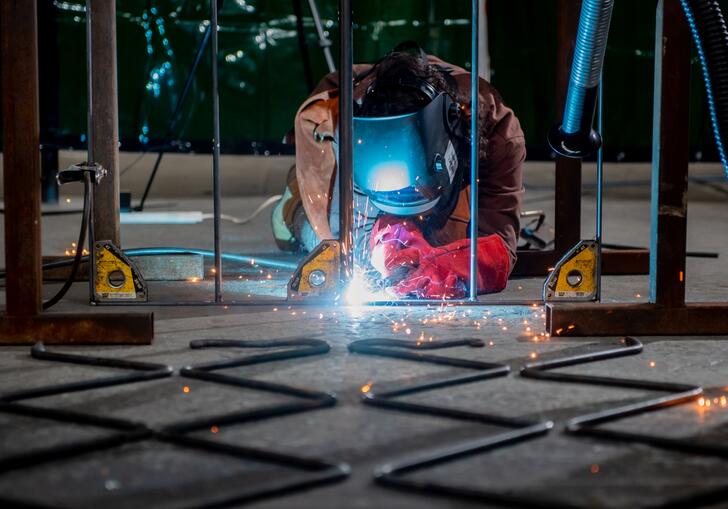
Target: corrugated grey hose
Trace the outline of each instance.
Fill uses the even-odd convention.
[[[595,151],[601,144],[601,137],[592,128],[602,71],[614,2],[614,0],[583,0],[578,30],[562,124],[551,131],[548,137],[549,144],[556,153],[566,157],[583,158]]]

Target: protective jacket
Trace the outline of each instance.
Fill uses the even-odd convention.
[[[479,237],[497,235],[507,248],[501,251],[507,254],[506,266],[509,273],[515,263],[521,202],[523,193],[522,176],[522,165],[526,155],[524,136],[518,120],[512,110],[506,106],[497,91],[486,81],[481,78],[479,100],[481,112],[481,133],[486,139],[485,156],[479,161],[478,218]],[[336,160],[333,142],[338,119],[338,74],[333,73],[326,76],[299,109],[295,121],[295,139],[296,151],[295,182],[289,181],[289,187],[295,187],[308,222],[319,239],[334,238],[329,220],[336,174]],[[432,246],[444,246],[468,236],[470,187],[463,188],[453,210],[440,228],[423,231]],[[451,74],[467,101],[465,115],[469,123],[471,79],[468,71],[430,55],[428,59],[430,63],[451,70]],[[354,65],[355,86],[353,99],[358,100],[364,95],[373,78],[371,74],[358,81],[355,77],[366,75],[372,66],[368,64]]]

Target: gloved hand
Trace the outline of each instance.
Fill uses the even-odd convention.
[[[372,264],[384,278],[401,277],[400,281],[392,289],[399,296],[413,296],[430,299],[451,298],[461,298],[467,295],[470,261],[470,239],[464,239],[435,249],[428,243],[419,229],[412,221],[407,221],[391,216],[384,216],[375,223],[370,241],[372,249]],[[478,238],[478,293],[498,292],[505,288],[510,270],[510,255],[504,241],[497,235]]]
[[[432,248],[414,222],[393,216],[382,216],[375,223],[370,236],[371,262],[372,266],[386,279],[398,274],[406,273],[418,267],[420,257],[430,252]]]
[[[392,288],[398,296],[412,296],[429,299],[464,298],[467,294],[470,271],[470,239],[463,239],[439,248],[433,248],[425,256],[420,258],[418,268]],[[477,264],[478,268],[478,293],[489,293],[501,291],[505,288],[510,270],[510,257],[504,241],[498,234],[477,238],[478,246]]]

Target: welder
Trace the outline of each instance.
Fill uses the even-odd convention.
[[[470,255],[468,229],[470,218],[470,153],[471,74],[421,50],[415,43],[405,42],[374,64],[354,65],[354,231],[355,261],[376,273],[397,296],[435,299],[464,297],[468,290]],[[518,119],[491,84],[481,78],[478,113],[480,121],[478,211],[478,293],[503,291],[515,262],[522,194],[522,165],[525,158],[525,140]],[[295,121],[296,158],[282,199],[273,211],[273,233],[280,249],[310,251],[323,239],[338,237],[338,182],[336,168],[337,143],[338,75],[329,73],[299,109]]]

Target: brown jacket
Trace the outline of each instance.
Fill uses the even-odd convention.
[[[497,92],[487,81],[480,79],[480,104],[485,110],[485,120],[479,128],[487,141],[486,156],[479,163],[479,220],[478,225],[480,237],[495,234],[502,237],[511,252],[511,269],[514,264],[519,228],[519,217],[523,192],[522,179],[522,164],[526,156],[524,137],[518,120],[511,109],[506,106]],[[338,120],[338,74],[334,73],[326,76],[299,109],[295,120],[296,178],[306,216],[320,240],[333,237],[329,223],[330,198],[335,179],[335,155],[330,139],[335,131]],[[467,237],[469,219],[469,186],[461,192],[459,200],[448,221],[440,231],[431,233],[429,240],[439,246]],[[447,63],[434,56],[429,56],[429,61],[452,70],[452,75],[465,96],[470,97],[470,73],[459,67]],[[369,76],[356,85],[354,91],[355,100],[362,97],[374,77]],[[369,71],[371,64],[354,65],[354,77]]]

